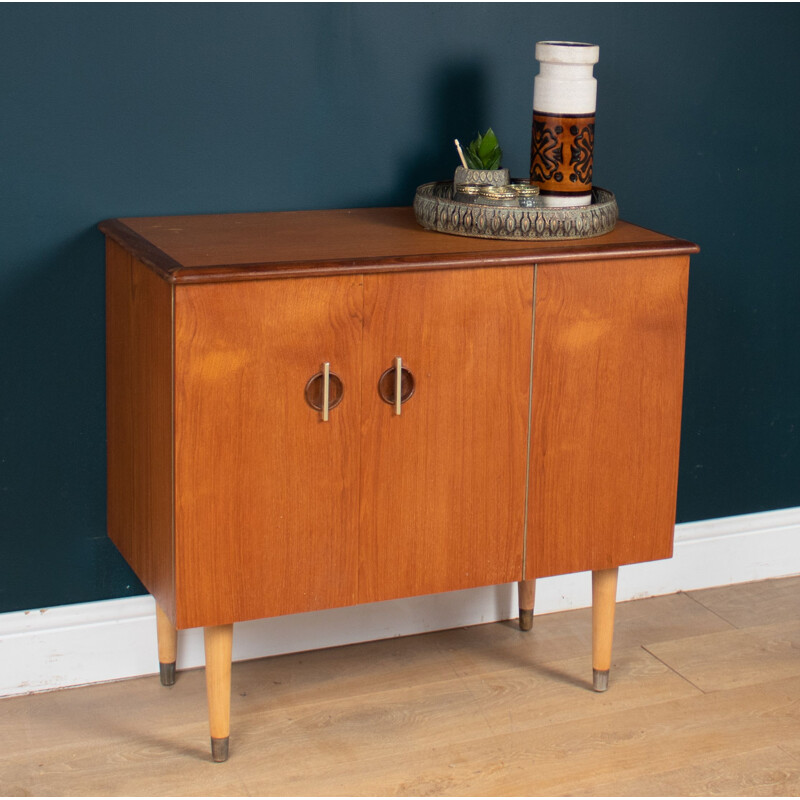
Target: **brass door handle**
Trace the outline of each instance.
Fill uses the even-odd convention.
[[[341,403],[344,390],[343,382],[338,375],[330,371],[330,362],[324,362],[320,372],[312,376],[307,383],[305,389],[305,399],[309,406],[315,410],[322,412],[322,422],[329,422],[329,412]]]
[[[378,384],[378,391],[381,398],[386,403],[394,406],[395,415],[401,415],[403,403],[407,402],[413,395],[415,390],[415,379],[410,370],[403,366],[402,358],[398,356],[394,360],[394,364],[381,375]]]

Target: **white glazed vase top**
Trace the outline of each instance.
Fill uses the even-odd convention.
[[[547,206],[578,206],[591,204],[593,153],[597,82],[593,75],[593,66],[599,59],[599,46],[573,42],[538,42],[534,53],[540,64],[540,70],[534,81],[533,116],[531,150],[531,180],[539,186],[543,203]]]

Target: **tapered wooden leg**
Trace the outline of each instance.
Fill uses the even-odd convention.
[[[611,664],[618,568],[592,571],[592,627],[593,659],[593,687],[595,691],[602,692],[607,690],[609,674]]]
[[[230,721],[231,669],[233,631],[233,624],[204,628],[206,685],[207,690],[212,757],[215,762],[227,761],[228,756]]]
[[[156,605],[156,613],[158,644],[158,652],[160,671],[160,679],[163,686],[169,686],[174,685],[177,650],[177,630],[160,606]]]
[[[518,581],[519,609],[519,626],[522,631],[527,631],[531,630],[533,623],[533,612],[535,600],[535,579]]]

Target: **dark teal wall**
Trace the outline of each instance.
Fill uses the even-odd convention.
[[[105,536],[103,241],[95,223],[112,216],[411,204],[416,184],[449,177],[456,162],[452,142],[491,124],[500,136],[514,174],[527,171],[535,41],[548,38],[593,41],[601,47],[595,182],[616,192],[623,218],[702,244],[691,277],[684,416],[678,518],[687,521],[800,505],[800,269],[793,231],[798,207],[798,95],[800,11],[796,5],[476,4],[429,5],[1,4],[0,9],[0,484],[0,611],[124,596],[143,591]]]

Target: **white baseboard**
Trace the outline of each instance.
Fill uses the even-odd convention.
[[[156,673],[158,667],[153,599],[143,596],[0,615],[0,696],[16,695]],[[673,559],[628,566],[620,570],[618,597],[620,601],[796,574],[800,572],[800,507],[677,525]],[[515,585],[504,585],[236,624],[233,659],[241,660],[381,639],[513,618],[518,614]],[[587,572],[537,580],[536,615],[591,605],[591,583]],[[194,628],[179,635],[178,670],[204,664],[202,631]]]

